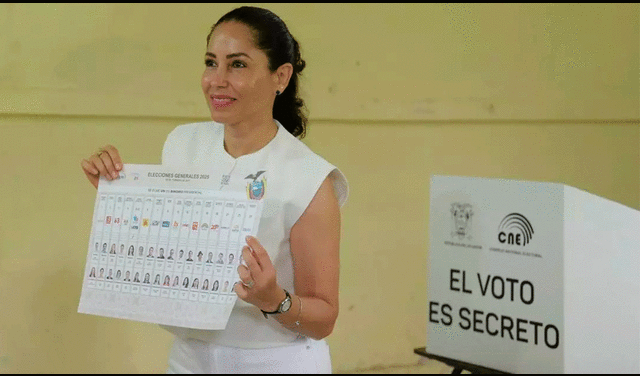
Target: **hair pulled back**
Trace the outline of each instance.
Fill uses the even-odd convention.
[[[286,25],[279,17],[269,10],[257,7],[244,6],[235,9],[222,16],[211,29],[207,39],[207,46],[216,27],[224,22],[235,21],[247,25],[253,32],[254,44],[267,55],[270,71],[275,72],[277,68],[286,63],[291,63],[293,67],[293,72],[288,85],[281,94],[276,96],[273,109],[273,118],[277,119],[292,135],[301,139],[306,135],[307,118],[303,111],[305,107],[304,102],[299,95],[299,77],[306,64],[301,57],[299,44],[289,31]]]

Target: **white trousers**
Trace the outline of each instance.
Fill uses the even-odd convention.
[[[330,374],[332,370],[329,349],[325,340],[318,341],[308,338],[302,338],[297,340],[290,345],[263,349],[246,349],[221,346],[193,339],[185,340],[175,337],[169,358],[167,373],[220,373],[224,374],[235,373],[247,374],[284,373],[303,373]]]

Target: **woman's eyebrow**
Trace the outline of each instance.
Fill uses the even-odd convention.
[[[244,56],[250,59],[252,59],[250,56],[245,53],[241,52],[237,52],[239,53],[235,53],[227,55],[226,58],[229,59],[236,57]],[[209,56],[215,58],[216,58],[216,55],[212,53],[208,52],[204,55],[207,56]]]

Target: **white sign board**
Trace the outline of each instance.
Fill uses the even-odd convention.
[[[427,325],[426,352],[482,366],[513,373],[640,372],[640,212],[563,184],[434,175],[431,180]]]

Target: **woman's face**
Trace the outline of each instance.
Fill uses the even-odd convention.
[[[265,53],[254,46],[251,28],[241,23],[230,21],[218,25],[211,36],[205,57],[205,69],[201,81],[203,91],[214,121],[231,125],[247,120],[260,119],[264,117],[271,119],[275,92],[279,87],[276,73],[271,73],[268,68],[268,59]]]

